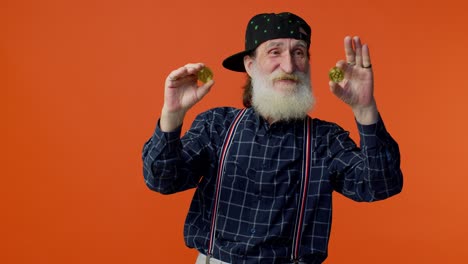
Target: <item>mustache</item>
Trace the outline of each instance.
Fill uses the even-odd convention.
[[[272,80],[275,81],[286,80],[290,80],[295,82],[299,82],[300,81],[300,77],[295,74],[281,73],[274,76],[273,76]]]

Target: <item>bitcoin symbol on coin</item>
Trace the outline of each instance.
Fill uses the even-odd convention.
[[[204,67],[198,72],[197,76],[198,80],[199,80],[204,83],[208,82],[208,81],[212,80],[213,76],[213,74],[211,70],[207,67]]]
[[[341,82],[344,78],[344,72],[342,70],[337,67],[333,67],[329,72],[329,76],[330,80],[331,80],[336,83]]]

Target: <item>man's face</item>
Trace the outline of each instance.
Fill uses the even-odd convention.
[[[255,61],[258,73],[258,74],[270,77],[271,81],[271,87],[276,91],[284,94],[288,94],[294,91],[299,81],[294,74],[297,73],[307,73],[309,69],[309,62],[307,45],[305,41],[293,39],[274,39],[265,42],[258,46],[256,50],[256,55],[255,59],[251,58],[247,58],[246,63],[246,69],[250,76],[252,76],[253,59]]]
[[[272,122],[304,118],[313,106],[315,102],[311,89],[310,74],[310,68],[308,63],[307,46],[304,41],[292,39],[275,39],[261,44],[257,49],[255,57],[246,56],[244,59],[244,65],[252,80],[252,105],[260,115]]]

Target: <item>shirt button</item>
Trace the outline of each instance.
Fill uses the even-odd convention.
[[[251,234],[255,234],[256,230],[253,228],[250,230]]]

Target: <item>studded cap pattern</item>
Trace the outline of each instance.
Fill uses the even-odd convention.
[[[245,72],[243,61],[243,57],[256,49],[259,45],[268,40],[282,38],[290,38],[302,40],[306,41],[308,48],[310,44],[311,28],[303,19],[296,15],[288,12],[278,13],[279,14],[269,13],[259,14],[255,16],[248,22],[246,30],[245,41],[245,50],[226,58],[223,62],[224,67],[230,70],[241,72]]]

